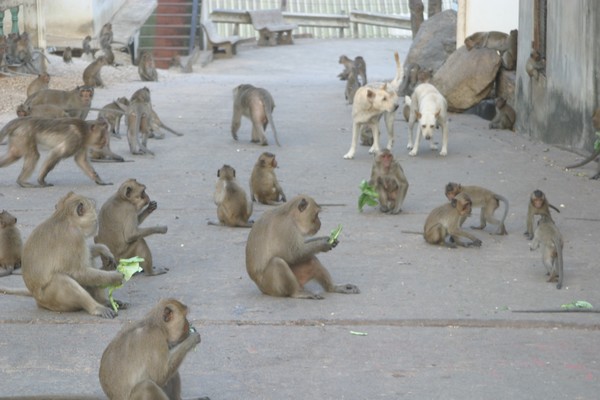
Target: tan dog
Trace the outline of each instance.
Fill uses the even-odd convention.
[[[379,82],[377,83],[371,83],[358,89],[354,97],[352,112],[353,121],[352,140],[350,149],[344,156],[345,159],[351,159],[354,157],[360,131],[363,125],[370,127],[373,135],[373,144],[368,153],[375,153],[380,151],[379,142],[379,122],[382,116],[385,118],[386,126],[388,134],[388,141],[387,148],[391,150],[394,140],[393,124],[396,111],[398,107],[398,98],[397,93],[399,86],[403,79],[403,71],[397,51],[395,57],[397,69],[395,79],[388,83]]]
[[[421,134],[428,140],[432,139],[435,128],[439,125],[442,130],[442,148],[439,154],[442,156],[447,156],[448,130],[448,126],[447,103],[442,94],[432,85],[428,83],[422,83],[416,87],[410,99],[410,114],[408,124],[408,143],[407,147],[410,151],[409,156],[416,156],[418,152],[419,142]],[[420,125],[417,129],[417,134],[413,147],[413,132],[414,124],[418,120]],[[430,141],[430,148],[437,151],[437,145]]]

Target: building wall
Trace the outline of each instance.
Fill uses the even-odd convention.
[[[595,38],[600,37],[600,2],[596,0],[575,0],[569,1],[547,0],[546,73],[537,81],[527,75],[525,65],[530,53],[533,36],[534,12],[534,0],[521,0],[519,7],[519,40],[516,91],[517,131],[549,143],[565,145],[578,149],[590,150],[595,137],[591,123],[591,116],[595,108],[600,106],[600,41]]]
[[[517,28],[519,21],[519,0],[459,0],[457,19],[457,48],[463,45],[465,37],[480,31],[498,31],[508,33],[512,30]]]
[[[79,42],[87,35],[96,36],[99,32],[103,24],[107,22],[125,2],[125,0],[59,0],[61,1],[52,0],[43,2],[44,11],[46,23],[46,33],[51,36],[58,38],[71,39],[75,39]]]

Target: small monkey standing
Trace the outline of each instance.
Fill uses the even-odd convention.
[[[530,244],[531,252],[541,246],[542,257],[542,261],[547,270],[547,275],[549,275],[547,282],[557,282],[556,288],[561,290],[563,281],[563,239],[560,232],[549,215],[543,215],[539,222],[534,234],[533,240]]]
[[[528,211],[526,219],[526,230],[524,234],[530,241],[533,237],[534,233],[533,226],[534,219],[534,215],[547,216],[551,220],[552,220],[549,208],[552,208],[560,214],[560,210],[556,207],[549,203],[544,193],[540,190],[534,190],[531,195],[528,206]]]

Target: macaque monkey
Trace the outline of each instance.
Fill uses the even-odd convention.
[[[259,143],[264,146],[268,145],[265,133],[266,128],[270,121],[273,132],[275,141],[280,146],[272,115],[275,104],[271,95],[266,89],[255,87],[249,84],[242,84],[233,89],[233,96],[234,100],[233,107],[233,113],[231,129],[232,136],[234,140],[238,140],[237,133],[241,124],[241,117],[244,116],[251,120],[253,126],[251,140],[252,143]]]
[[[22,248],[23,246],[20,231],[16,226],[17,218],[3,209],[0,213],[0,277],[9,275],[16,269],[21,268]]]
[[[104,106],[100,112],[98,116],[103,118],[107,121],[110,126],[110,131],[113,136],[120,139],[121,138],[120,131],[120,127],[121,119],[127,110],[129,106],[129,100],[125,97],[121,97],[116,100]]]
[[[380,211],[384,213],[398,214],[402,211],[401,208],[407,192],[409,185],[401,165],[395,160],[391,151],[387,149],[382,149],[374,158],[369,185],[374,187],[379,196],[378,200],[380,204]]]
[[[94,94],[94,88],[89,86],[79,86],[70,91],[47,89],[41,90],[28,97],[24,104],[27,106],[34,106],[42,104],[50,104],[61,108],[73,118],[78,118],[84,120],[87,116],[89,112]]]
[[[503,52],[501,56],[502,60],[502,65],[506,70],[510,71],[515,70],[517,61],[518,32],[517,30],[511,30],[508,39],[508,48]]]
[[[528,75],[538,81],[540,73],[544,74],[543,73],[545,69],[545,59],[543,59],[540,53],[536,49],[532,49],[530,56],[526,63],[525,68]]]
[[[582,161],[572,165],[566,167],[567,169],[571,169],[580,167],[596,159],[600,154],[600,147],[589,156]],[[592,117],[592,125],[596,133],[600,131],[600,108],[597,108],[594,113]],[[600,165],[599,165],[595,175],[590,178],[592,179],[600,179]]]
[[[159,117],[157,113],[152,108],[152,116],[151,120],[149,138],[160,139],[164,139],[165,135],[164,132],[160,132],[161,128],[162,129],[166,130],[177,136],[183,136],[184,134],[176,131],[169,127],[165,125]]]
[[[50,76],[47,72],[43,72],[28,85],[27,90],[27,97],[29,97],[35,93],[41,90],[48,89],[49,87]]]
[[[542,261],[547,270],[547,275],[549,275],[547,282],[557,282],[556,288],[561,290],[563,281],[563,240],[562,235],[549,215],[543,215],[539,221],[534,233],[533,240],[530,244],[530,250],[534,250],[541,246],[542,257]]]
[[[505,220],[508,213],[509,203],[505,197],[497,194],[487,189],[477,186],[462,186],[461,184],[450,182],[445,186],[445,195],[451,202],[459,193],[463,193],[467,194],[471,201],[471,206],[476,208],[481,207],[480,218],[480,226],[470,226],[474,229],[484,229],[487,222],[499,226],[495,235],[506,235]],[[501,220],[498,220],[493,217],[494,212],[499,206],[500,202],[504,203],[504,213]],[[461,224],[464,222],[465,216]]]
[[[113,41],[113,37],[112,24],[110,23],[105,23],[101,29],[100,34],[100,46],[103,50],[107,48],[110,48]]]
[[[138,256],[144,259],[140,264],[146,276],[158,275],[166,273],[167,269],[154,267],[152,254],[146,241],[145,237],[155,234],[167,234],[167,226],[158,226],[147,228],[140,227],[146,218],[157,209],[157,201],[151,201],[146,192],[146,186],[133,179],[127,179],[119,188],[116,193],[105,202],[99,211],[99,225],[98,234],[94,239],[95,243],[101,243],[106,245],[114,255],[116,259],[129,258]],[[107,260],[103,259],[105,266]]]
[[[214,201],[217,206],[217,214],[219,223],[208,222],[212,225],[223,225],[233,227],[251,227],[254,222],[249,220],[253,210],[252,202],[248,201],[246,193],[243,189],[237,182],[235,169],[228,165],[223,165],[217,172],[218,178],[214,195]]]
[[[357,78],[357,72],[356,68],[352,67],[347,77],[346,81],[345,94],[345,98],[349,104],[353,104],[354,95],[360,86],[360,83]]]
[[[127,117],[126,121],[128,130],[127,136],[131,154],[137,155],[148,154],[152,155],[155,154],[147,148],[147,140],[150,134],[152,115],[153,112],[151,102],[150,90],[146,87],[138,90],[132,95],[127,112]]]
[[[533,237],[534,233],[533,226],[534,219],[534,215],[546,216],[552,219],[549,208],[552,208],[560,214],[560,210],[551,204],[550,204],[545,195],[541,190],[534,190],[530,197],[526,222],[526,230],[524,234],[530,241]]]
[[[87,56],[93,58],[93,54],[91,46],[91,42],[92,38],[88,35],[83,39],[82,44],[82,54]]]
[[[286,202],[286,197],[277,180],[274,170],[278,165],[274,154],[268,152],[264,152],[259,157],[252,170],[250,181],[250,189],[252,202],[257,201],[263,204],[272,205],[276,205],[279,201]]]
[[[150,51],[145,51],[141,54],[138,66],[138,71],[140,78],[144,81],[158,81],[158,76],[153,56]]]
[[[172,298],[160,300],[142,320],[125,325],[109,344],[103,353],[100,363],[99,376],[101,386],[109,400],[164,399],[181,400],[181,382],[178,370],[188,353],[196,347],[201,341],[200,335],[187,319],[188,307],[177,300]]]
[[[53,186],[45,181],[47,174],[63,159],[73,156],[76,163],[89,178],[99,185],[108,185],[112,184],[103,181],[91,165],[88,158],[88,152],[91,147],[100,148],[104,146],[107,123],[98,122],[89,126],[86,122],[77,118],[63,118],[53,119],[34,117],[25,117],[12,120],[0,131],[0,143],[8,136],[8,152],[0,158],[0,167],[5,167],[24,157],[24,165],[16,182],[22,187],[44,187]],[[39,173],[37,186],[26,181],[32,174],[39,158],[38,145],[51,149]]]
[[[72,63],[72,48],[70,47],[66,47],[63,52],[63,61],[68,64],[68,63]]]
[[[487,48],[503,52],[509,49],[511,44],[510,35],[503,32],[493,31],[487,32],[477,32],[465,38],[464,43],[469,51],[475,48]]]
[[[363,86],[367,84],[366,67],[366,62],[362,56],[358,56],[353,60],[342,54],[339,59],[339,64],[344,65],[344,70],[337,76],[342,80],[347,80],[350,73],[354,70],[354,75],[359,86]]]
[[[50,118],[70,118],[69,114],[59,107],[49,104],[43,104],[32,106],[27,106],[24,104],[20,104],[17,108],[16,112],[18,117],[23,117],[30,116]]]
[[[438,207],[431,211],[425,222],[424,231],[424,237],[426,241],[431,244],[443,244],[450,248],[454,248],[458,245],[465,247],[469,247],[473,246],[480,247],[482,242],[474,236],[463,230],[461,226],[465,219],[471,214],[472,204],[471,200],[467,194],[463,193],[459,193],[448,203]],[[471,240],[471,242],[462,242],[459,237],[465,237]]]
[[[489,129],[505,129],[512,130],[516,119],[516,114],[514,109],[509,105],[505,99],[501,97],[497,97],[495,101],[496,113],[493,119],[489,124]]]
[[[319,217],[320,207],[311,197],[301,195],[274,209],[266,211],[254,224],[249,234],[246,247],[246,268],[250,277],[264,294],[275,296],[308,299],[323,299],[322,295],[309,292],[303,287],[306,283],[314,279],[328,292],[351,294],[360,293],[358,287],[352,284],[337,285],[333,283],[330,274],[317,258],[316,253],[329,251],[337,245],[337,240],[331,241],[328,236],[311,237],[319,231],[321,224]]]
[[[83,79],[84,85],[92,87],[105,87],[101,77],[100,73],[103,66],[108,65],[108,59],[104,56],[100,56],[94,61],[89,64],[85,69],[83,73]]]
[[[92,264],[92,258],[100,255],[116,267],[115,258],[106,246],[98,244],[87,246],[86,238],[93,236],[97,230],[97,215],[94,201],[86,197],[70,192],[59,200],[52,215],[33,230],[26,242],[23,249],[22,264],[23,280],[39,306],[52,311],[65,312],[84,310],[93,315],[105,318],[115,318],[116,312],[109,306],[105,286],[122,284],[123,275],[116,271],[105,271],[95,268]]]
[[[98,119],[94,121],[86,121],[91,130],[96,125],[104,127],[102,135],[104,135],[103,146],[99,147],[92,147],[90,150],[90,158],[92,161],[103,162],[124,162],[124,158],[117,154],[112,151],[110,147],[110,135],[109,131],[110,125],[102,116],[98,116]]]

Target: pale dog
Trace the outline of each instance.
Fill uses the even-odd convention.
[[[441,93],[432,85],[428,83],[421,83],[415,89],[410,99],[406,98],[406,103],[410,102],[410,114],[408,124],[408,143],[407,147],[410,151],[409,156],[416,156],[418,152],[419,142],[421,134],[429,141],[432,137],[437,124],[442,130],[442,148],[439,154],[442,156],[447,156],[448,132],[448,125],[447,102]],[[413,147],[413,131],[414,125],[417,120],[420,122]],[[430,147],[433,150],[437,150],[437,146],[431,140]]]
[[[363,125],[370,127],[373,135],[373,144],[368,153],[375,153],[380,150],[379,143],[379,122],[382,116],[384,117],[388,134],[388,141],[387,148],[391,150],[394,140],[393,124],[395,116],[395,112],[398,107],[398,98],[397,93],[399,86],[403,79],[403,71],[397,51],[395,57],[397,69],[395,78],[391,82],[387,83],[380,82],[376,83],[371,83],[358,89],[354,97],[352,112],[353,123],[352,136],[352,140],[350,149],[344,156],[345,159],[351,159],[354,157],[357,145],[359,133]]]

